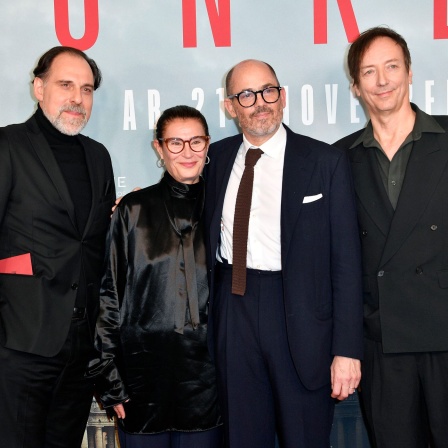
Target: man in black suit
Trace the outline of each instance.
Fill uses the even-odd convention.
[[[335,145],[347,150],[351,161],[357,200],[359,224],[362,242],[364,300],[365,348],[361,396],[374,446],[382,448],[406,448],[448,447],[448,138],[448,118],[444,116],[429,116],[409,101],[409,86],[412,82],[411,59],[405,39],[387,27],[375,27],[361,34],[351,46],[348,55],[348,65],[355,93],[362,99],[371,119],[365,128],[339,141]]]
[[[100,86],[101,74],[95,62],[79,50],[68,47],[54,47],[41,57],[34,71],[33,91],[38,103],[37,111],[27,122],[0,128],[0,428],[0,445],[9,448],[71,447],[79,448],[88,416],[92,395],[92,383],[83,376],[93,347],[92,338],[98,307],[98,294],[104,251],[104,243],[111,207],[115,198],[114,178],[109,154],[103,145],[79,134],[90,118],[94,91]]]
[[[362,323],[361,266],[354,197],[348,159],[345,153],[324,143],[294,133],[282,124],[286,95],[272,67],[262,61],[248,60],[236,65],[227,75],[225,105],[229,114],[238,120],[242,133],[210,145],[206,182],[205,220],[208,264],[210,272],[210,310],[209,323],[210,349],[215,355],[227,448],[274,448],[276,431],[282,448],[328,448],[333,413],[334,397],[344,399],[354,392],[360,379],[360,359],[362,355]],[[234,213],[237,194],[245,163],[245,156],[258,147],[264,152],[255,166],[247,245],[243,244],[243,268],[235,268]],[[247,283],[244,291],[232,289],[232,276],[242,274]]]

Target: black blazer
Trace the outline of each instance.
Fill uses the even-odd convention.
[[[338,355],[362,359],[362,317],[361,264],[354,195],[348,160],[345,153],[319,141],[297,134],[286,128],[287,134],[283,175],[281,214],[281,256],[287,331],[292,358],[302,382],[308,389],[316,389],[330,383],[330,366],[334,355]],[[219,243],[221,214],[227,185],[234,161],[242,141],[242,135],[237,135],[212,144],[209,151],[210,163],[207,168],[206,177],[205,227],[209,232],[206,239],[208,263],[210,278],[210,313],[213,313],[214,280],[217,248]],[[303,204],[305,197],[322,194],[322,198]],[[209,336],[213,337],[213,319],[209,319]]]
[[[85,150],[92,191],[92,206],[84,232],[80,234],[76,226],[74,207],[67,186],[49,145],[40,131],[34,116],[25,123],[0,128],[0,259],[31,253],[33,275],[0,274],[0,342],[7,348],[51,357],[59,352],[67,336],[73,311],[81,270],[84,271],[87,287],[88,318],[92,328],[95,323],[98,306],[99,282],[104,254],[104,241],[109,222],[110,211],[115,198],[115,187],[110,157],[105,147],[82,134],[79,138]]]
[[[357,199],[359,226],[362,244],[364,308],[366,336],[372,339],[382,341],[384,353],[444,351],[448,350],[448,136],[448,117],[434,117],[441,127],[439,132],[425,133],[414,143],[397,205],[394,212],[380,178],[375,152],[366,148],[361,144],[351,148],[364,129],[357,132],[339,141],[334,145],[347,149],[351,162]]]

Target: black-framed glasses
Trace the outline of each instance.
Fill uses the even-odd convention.
[[[267,103],[273,103],[277,102],[280,96],[280,91],[284,88],[279,86],[271,86],[257,91],[245,90],[236,94],[230,95],[226,97],[229,99],[236,98],[241,106],[246,108],[253,106],[256,102],[257,98],[257,94],[261,94],[263,100]]]
[[[159,138],[158,140],[165,143],[168,150],[172,153],[177,154],[183,151],[186,142],[189,144],[190,148],[193,152],[199,152],[203,151],[206,147],[210,139],[210,136],[195,136],[188,140],[184,140],[180,138],[175,137],[169,138]]]

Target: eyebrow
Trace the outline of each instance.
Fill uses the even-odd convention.
[[[388,60],[383,64],[387,64],[393,62],[397,62],[400,60],[397,58],[393,58]],[[367,64],[369,65],[364,65],[360,66],[360,69],[363,69],[375,66],[379,64]]]
[[[70,80],[66,80],[62,79],[61,80],[57,80],[56,83],[61,83],[59,84],[65,83],[70,84],[74,84],[74,81]],[[84,83],[86,84],[81,85],[81,87],[89,87],[93,89],[94,87],[94,85],[89,83]]]
[[[247,91],[253,91],[262,90],[269,87],[270,87],[278,85],[274,82],[275,83],[267,83],[263,85],[262,85],[260,89],[252,88],[247,88],[240,90],[240,92]]]

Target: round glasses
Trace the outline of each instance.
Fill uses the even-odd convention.
[[[278,101],[282,87],[278,86],[271,86],[258,91],[246,90],[239,93],[227,96],[228,99],[236,98],[241,106],[246,108],[253,106],[256,102],[257,98],[257,94],[261,94],[263,100],[267,103],[274,103]]]
[[[196,136],[188,140],[184,140],[180,138],[175,137],[169,138],[159,138],[158,140],[166,144],[167,148],[171,153],[176,154],[182,152],[185,146],[185,142],[189,144],[190,148],[193,152],[200,152],[204,150],[207,145],[208,141],[210,140],[210,136]]]

